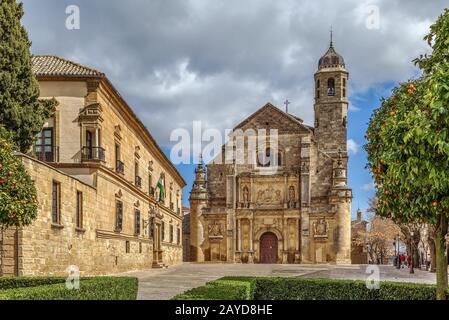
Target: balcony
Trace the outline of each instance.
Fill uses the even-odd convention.
[[[139,176],[135,176],[135,185],[136,187],[141,188],[142,186],[142,178]]]
[[[153,197],[155,196],[155,188],[153,187],[149,187],[149,195]]]
[[[170,210],[174,211],[174,203],[172,203],[174,202],[170,203]]]
[[[105,149],[101,147],[85,147],[87,146],[83,147],[81,151],[82,161],[105,161]]]
[[[125,166],[123,162],[119,160],[117,160],[116,163],[116,172],[123,175],[124,173]]]
[[[35,152],[36,159],[37,159],[44,162],[58,162],[59,154],[59,148],[57,147],[51,147],[45,146],[47,147],[35,147]],[[36,151],[37,150],[41,150],[43,149],[46,151]]]

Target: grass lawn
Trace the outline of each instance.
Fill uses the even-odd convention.
[[[16,277],[12,278],[0,278],[0,300],[135,300],[137,296],[138,282],[137,278],[129,277],[97,277],[81,278],[79,290],[71,290],[67,289],[65,283],[66,279],[58,277]]]
[[[262,277],[226,277],[208,283],[203,286],[189,290],[174,297],[173,300],[435,300],[436,290],[434,285],[395,282],[381,282],[378,289],[368,289],[365,281],[340,280],[328,279],[286,278]]]

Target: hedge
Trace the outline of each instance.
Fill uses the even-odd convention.
[[[254,291],[254,280],[250,278],[223,278],[221,279],[206,283],[206,285],[196,288],[187,291],[174,297],[173,300],[252,300]]]
[[[80,280],[80,290],[67,290],[65,283],[57,283],[59,278],[55,278],[56,283],[43,285],[30,286],[33,281],[23,282],[29,286],[18,288],[0,290],[0,300],[135,300],[137,297],[138,282],[137,278],[127,277],[96,277],[94,278],[84,278]]]
[[[177,300],[268,300],[435,300],[435,285],[392,282],[381,282],[379,290],[373,289],[371,290],[366,287],[365,281],[322,279],[294,278],[276,278],[226,277],[208,283],[204,286],[192,289],[174,297]]]
[[[61,283],[65,283],[66,278],[62,277],[0,277],[0,290],[5,289],[9,289],[25,287],[33,287],[37,286],[54,284]]]
[[[254,300],[434,300],[436,292],[435,286],[422,284],[393,282],[381,282],[379,289],[367,289],[365,281],[322,279],[292,278],[257,278],[254,295]]]

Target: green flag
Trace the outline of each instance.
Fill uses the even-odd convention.
[[[159,179],[156,187],[159,188],[159,201],[163,201],[165,197],[165,176],[162,172],[161,175]]]

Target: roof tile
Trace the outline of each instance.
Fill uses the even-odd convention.
[[[54,76],[77,77],[105,77],[104,73],[89,67],[84,66],[62,58],[56,56],[50,55],[33,55],[32,58],[32,69],[36,76]]]

